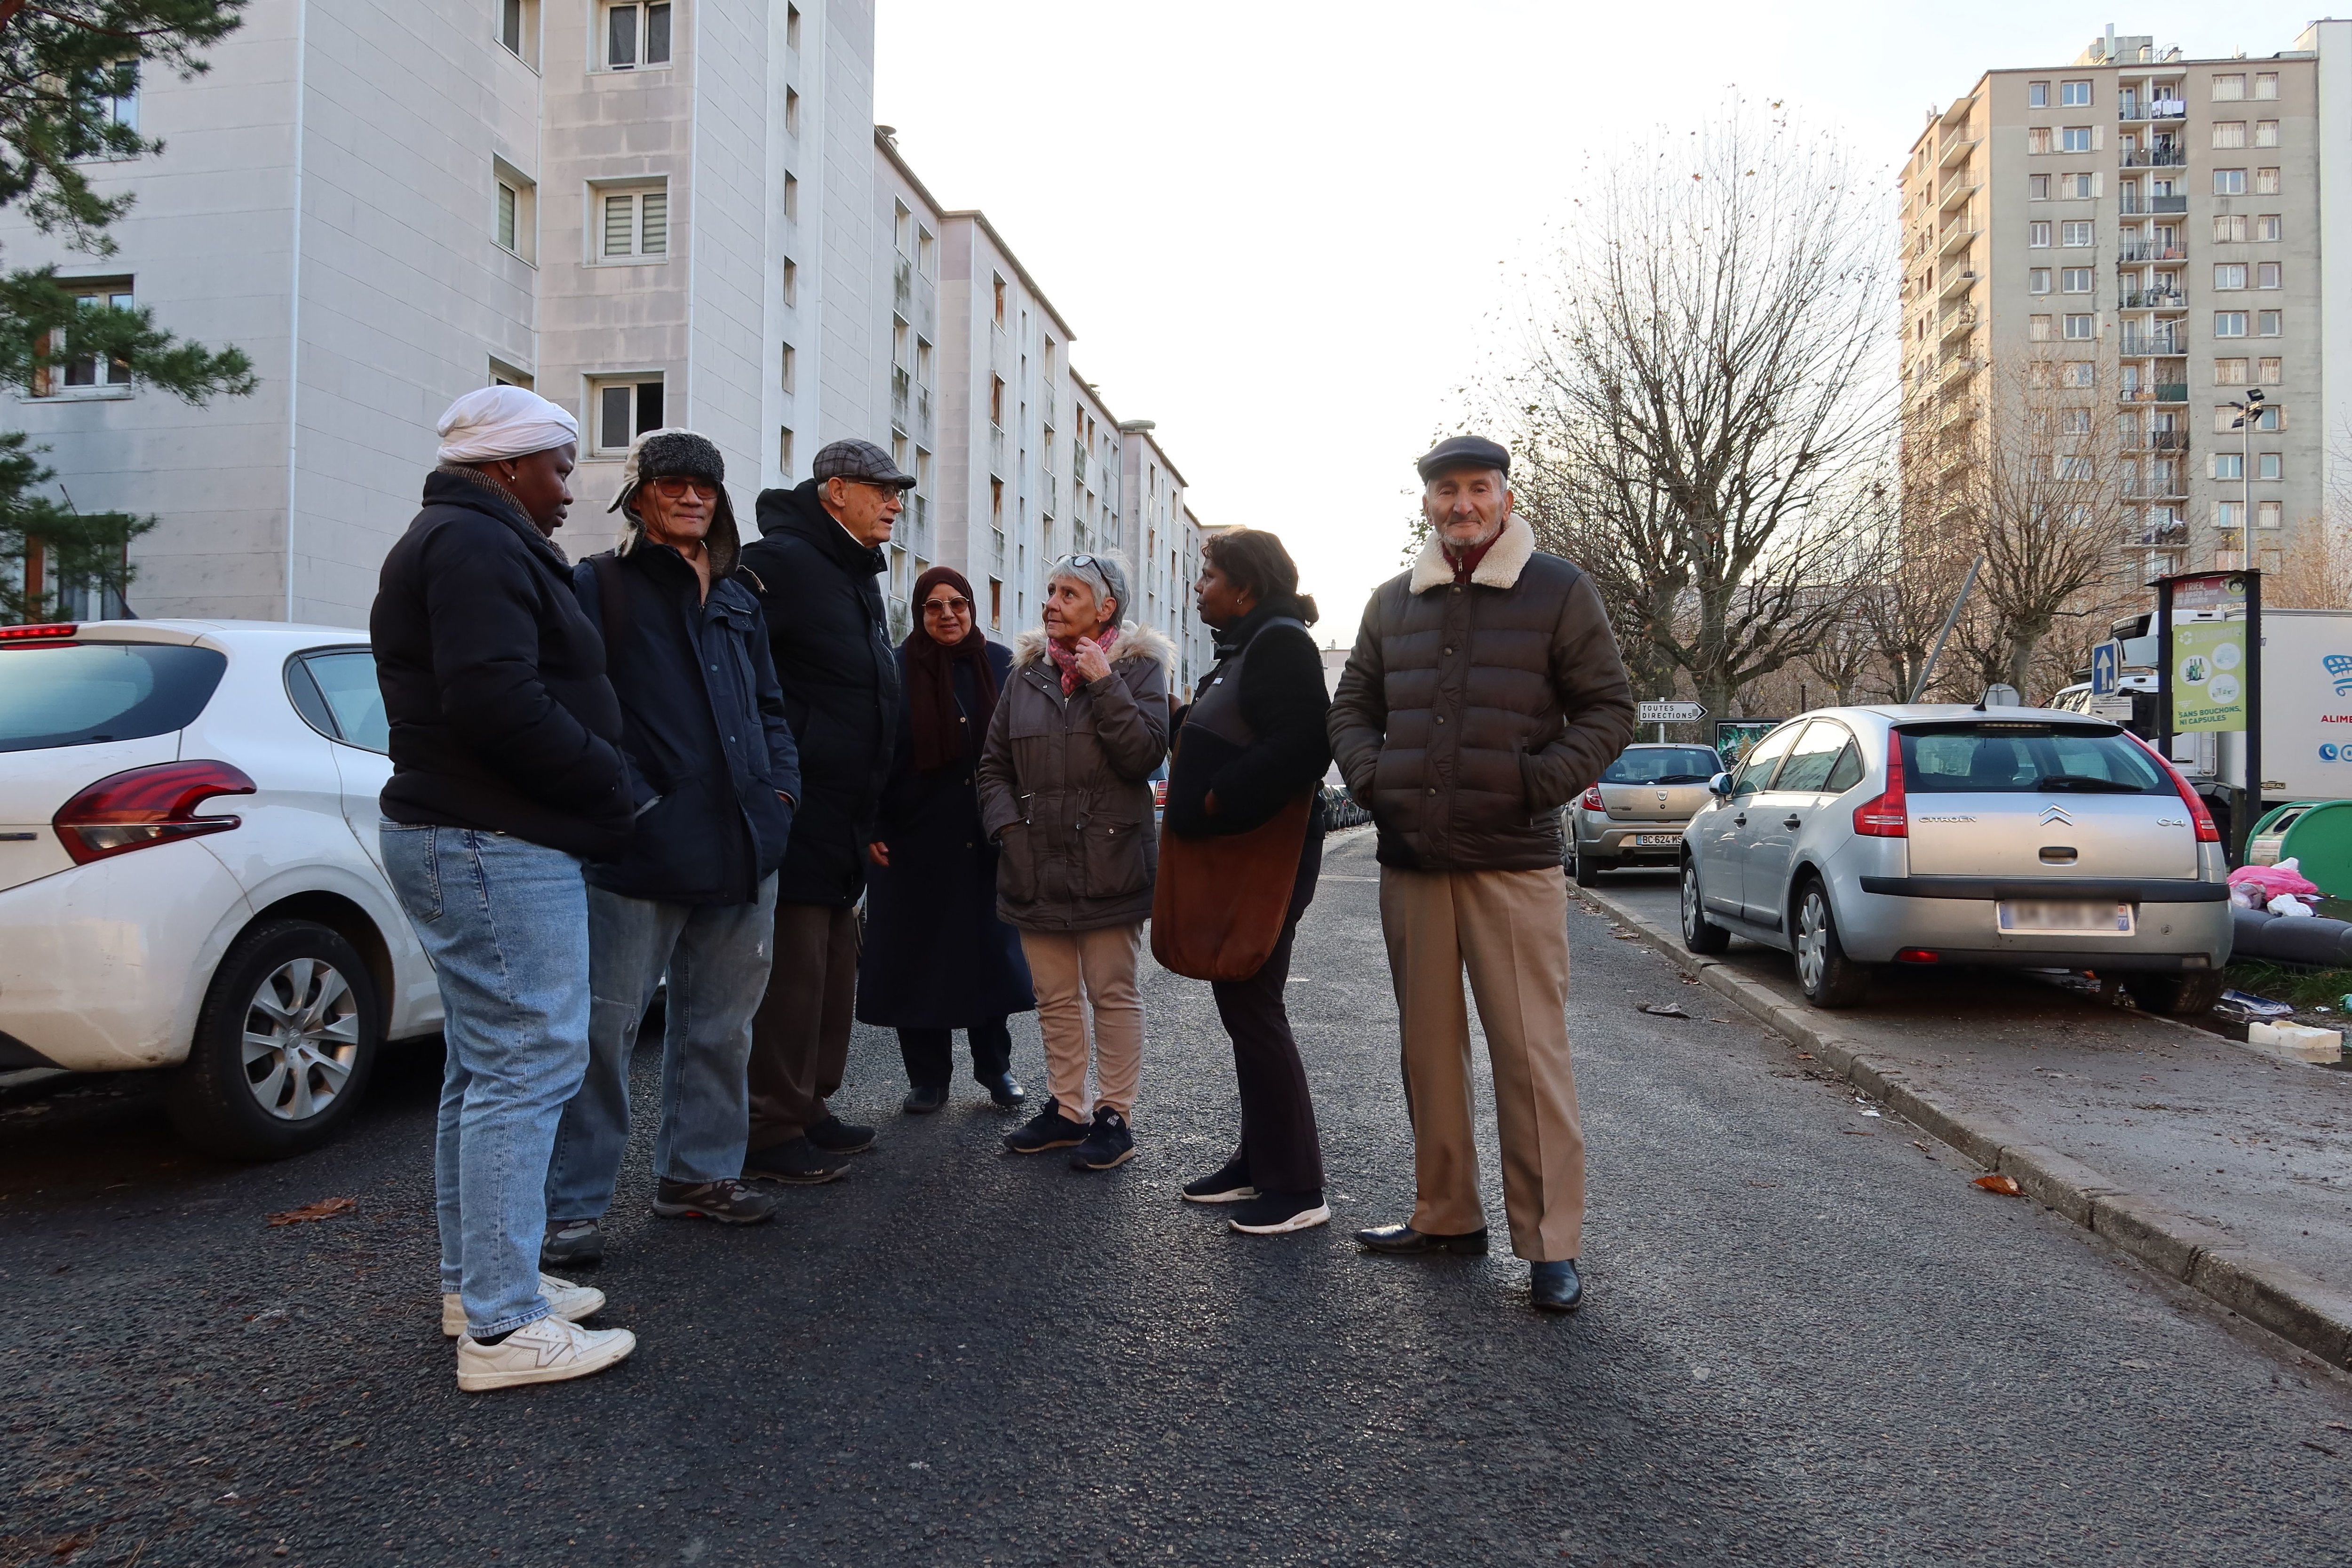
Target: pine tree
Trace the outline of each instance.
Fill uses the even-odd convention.
[[[115,251],[107,229],[131,205],[131,195],[101,195],[91,187],[83,164],[91,161],[131,159],[162,151],[117,111],[152,67],[191,77],[207,68],[194,51],[222,38],[242,23],[242,0],[0,0],[0,209],[16,204],[36,226],[94,258]],[[105,365],[108,378],[170,392],[193,404],[251,392],[255,383],[248,359],[234,346],[216,350],[184,342],[155,326],[150,311],[77,296],[49,268],[0,272],[0,384],[41,389],[71,363]],[[154,526],[155,519],[122,513],[80,513],[63,497],[45,493],[55,476],[25,432],[0,432],[0,622],[38,619],[52,612],[59,584],[83,584],[121,593],[129,584],[128,542]],[[43,562],[38,592],[26,592],[26,567],[37,547]]]

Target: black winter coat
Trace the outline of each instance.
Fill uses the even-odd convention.
[[[653,796],[624,756],[621,706],[606,676],[604,645],[572,595],[571,563],[506,495],[469,474],[440,469],[426,477],[423,509],[384,558],[371,618],[371,638],[389,722],[393,775],[379,798],[383,816],[394,822],[499,831],[585,858],[616,856],[629,841],[634,810]]]
[[[1321,654],[1304,627],[1290,624],[1267,629],[1267,622],[1297,616],[1297,605],[1286,602],[1262,604],[1239,624],[1216,636],[1217,664],[1202,678],[1195,699],[1205,698],[1233,672],[1239,655],[1237,710],[1257,740],[1247,747],[1183,723],[1190,709],[1180,714],[1171,753],[1164,820],[1170,831],[1189,837],[1239,834],[1262,826],[1302,791],[1317,786],[1331,762],[1327,730],[1328,706]],[[1320,832],[1323,822],[1319,790],[1310,816],[1310,832]],[[1206,813],[1204,802],[1211,792],[1218,797],[1215,816]]]
[[[589,866],[590,884],[625,897],[680,903],[747,903],[758,899],[760,882],[784,860],[793,810],[780,795],[799,796],[799,769],[759,606],[747,586],[722,578],[703,600],[694,568],[670,546],[639,540],[627,555],[602,554],[578,565],[573,581],[578,601],[610,648],[611,678],[623,707],[626,751],[659,798],[639,816],[625,856]]]
[[[877,825],[877,837],[888,847],[889,867],[868,867],[867,924],[859,965],[856,1017],[872,1025],[907,1028],[964,1028],[1035,1008],[1031,978],[1016,931],[996,914],[998,850],[982,828],[975,771],[982,733],[969,724],[966,751],[954,763],[925,775],[913,770],[911,718],[901,710],[891,774]],[[978,706],[971,669],[959,659],[952,674],[957,706],[969,717]],[[1011,679],[1011,651],[992,642],[986,653],[1000,694]],[[898,655],[903,690],[906,666],[903,648]]]
[[[840,905],[856,901],[865,884],[865,850],[887,778],[901,700],[898,664],[877,579],[887,564],[881,550],[860,545],[823,509],[813,479],[789,490],[764,490],[756,504],[761,537],[743,548],[741,579],[756,595],[765,619],[787,719],[798,746],[803,788],[776,896],[779,901]]]

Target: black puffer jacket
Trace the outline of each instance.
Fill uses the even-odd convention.
[[[1455,583],[1453,565],[1433,538],[1409,571],[1374,591],[1332,702],[1328,730],[1336,760],[1355,797],[1370,807],[1378,826],[1380,863],[1403,869],[1468,871],[1559,868],[1564,856],[1558,809],[1591,784],[1633,735],[1635,708],[1616,643],[1596,587],[1573,563],[1537,551],[1529,526],[1514,515],[1465,584]]]
[[[589,859],[616,856],[629,841],[634,810],[653,797],[624,757],[621,707],[606,676],[604,643],[573,596],[571,564],[504,493],[469,471],[443,468],[426,477],[423,509],[384,559],[371,618],[371,637],[389,721],[393,776],[381,794],[380,809],[393,822],[498,831]]]
[[[628,554],[601,554],[579,564],[573,579],[579,601],[611,648],[611,678],[624,707],[626,750],[659,798],[640,816],[625,856],[589,867],[589,883],[622,896],[676,903],[747,903],[758,898],[760,881],[782,865],[792,828],[793,809],[778,795],[798,796],[801,788],[794,740],[787,725],[763,620],[749,587],[721,577],[702,599],[694,568],[670,546],[633,539]],[[722,561],[713,549],[714,575]]]
[[[888,773],[901,697],[897,662],[877,577],[887,566],[882,550],[861,545],[823,509],[814,479],[789,490],[762,491],[756,506],[761,537],[743,548],[740,579],[757,596],[765,620],[787,720],[797,742],[803,788],[776,893],[782,902],[843,904],[855,902],[865,886],[865,854]]]
[[[1189,837],[1238,834],[1262,826],[1300,793],[1321,781],[1331,761],[1327,729],[1328,706],[1321,656],[1306,628],[1295,623],[1300,606],[1286,600],[1260,605],[1242,622],[1216,635],[1217,661],[1196,688],[1196,703],[1210,697],[1226,679],[1238,679],[1238,713],[1257,739],[1246,746],[1185,723],[1186,709],[1172,742],[1164,821],[1170,831]],[[1315,803],[1311,831],[1321,829],[1320,797]],[[1203,803],[1212,792],[1217,796],[1217,813],[1209,815]]]

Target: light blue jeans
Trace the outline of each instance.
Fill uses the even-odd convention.
[[[667,972],[659,1123],[653,1168],[661,1178],[695,1184],[740,1175],[749,1129],[748,1067],[753,1015],[764,994],[772,960],[775,875],[762,880],[755,902],[731,905],[691,905],[633,899],[592,887],[587,891],[592,996],[587,1072],[581,1089],[563,1111],[547,1182],[546,1212],[555,1222],[602,1217],[611,1206],[629,1131],[628,1075],[639,1028],[656,987]]]
[[[379,835],[388,878],[435,969],[445,1011],[446,1068],[436,1134],[436,1173],[442,1290],[461,1295],[470,1335],[478,1339],[509,1331],[548,1313],[539,1285],[538,1258],[545,1228],[545,1184],[560,1116],[582,1083],[588,1058],[590,962],[586,889],[579,858],[500,833],[383,823]]]

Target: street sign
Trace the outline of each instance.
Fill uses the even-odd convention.
[[[1637,721],[1643,723],[1693,722],[1706,718],[1708,710],[1703,704],[1694,701],[1647,700],[1637,703]]]
[[[2118,690],[2122,658],[2122,643],[2112,640],[2094,646],[2092,652],[2091,677],[2091,691],[2095,698],[2111,696]]]

